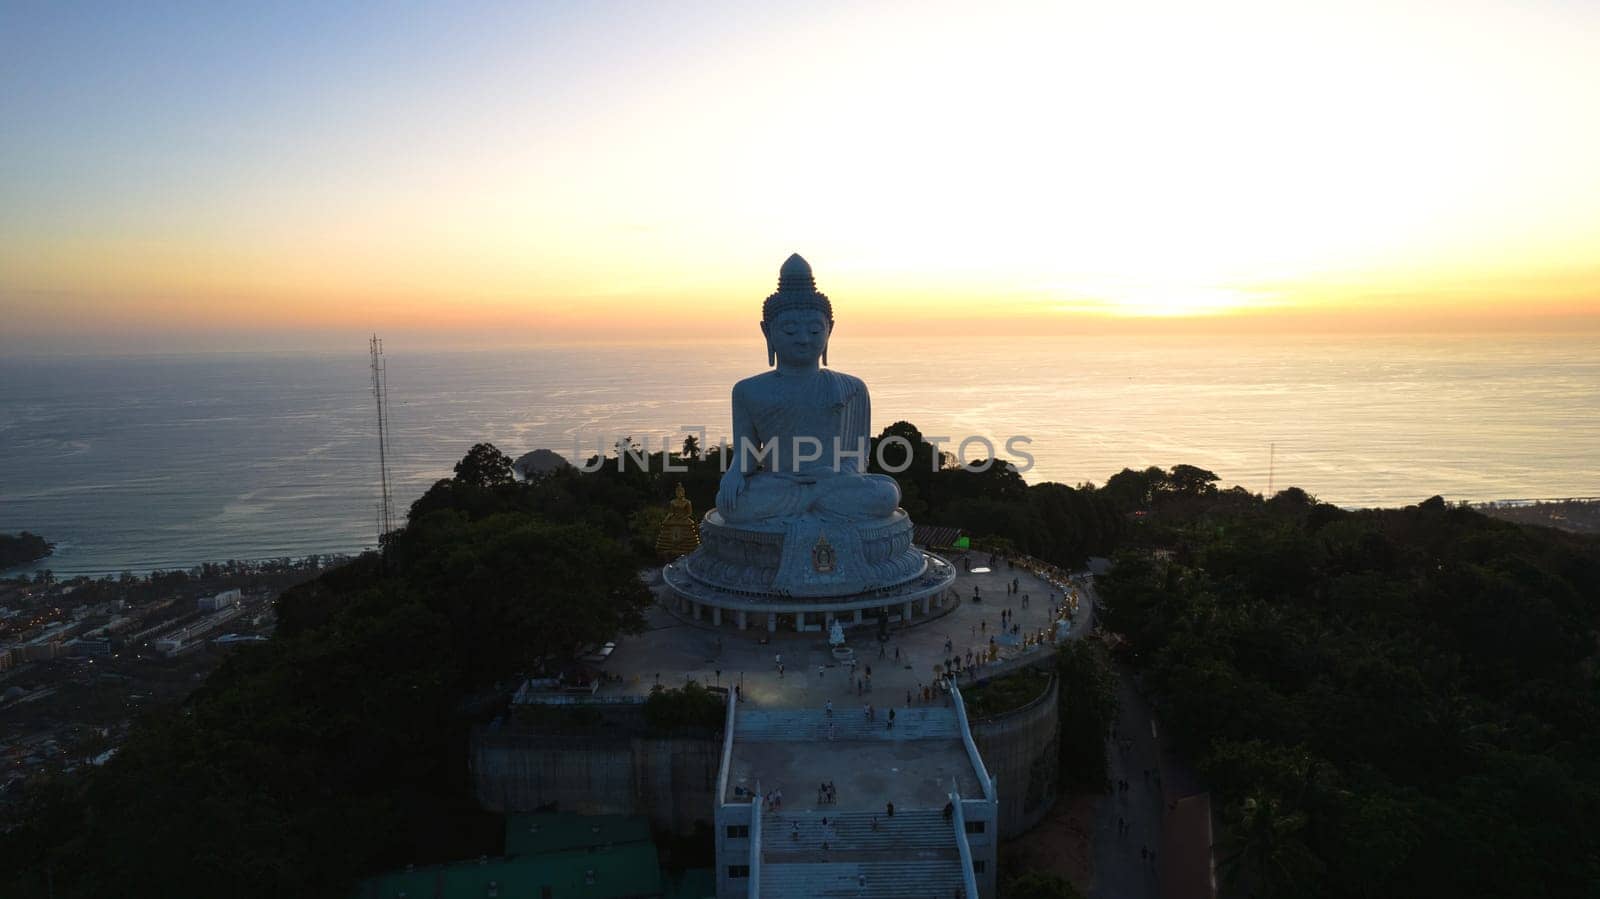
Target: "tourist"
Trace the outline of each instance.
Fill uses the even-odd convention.
[[[908,707],[913,704],[913,693],[909,688],[906,693],[906,703]]]
[[[794,841],[798,841],[800,837],[800,826],[798,820],[792,823],[791,838]],[[820,803],[820,792],[819,794],[819,805]]]
[[[894,661],[898,663],[900,660],[901,655],[899,646],[897,644],[894,651]]]
[[[784,666],[780,661],[777,666],[777,670],[779,678],[782,679],[784,676]]]
[[[887,729],[892,729],[895,722],[895,711],[891,708],[888,713],[887,722]]]
[[[950,822],[952,820],[954,812],[954,803],[948,800],[943,809],[943,817],[946,822]]]
[[[830,699],[825,702],[825,712],[827,716],[831,718],[833,710],[833,705],[831,699]]]
[[[1022,598],[1021,605],[1022,608],[1025,609],[1029,608],[1029,594],[1024,593]]]
[[[875,832],[878,830],[879,825],[877,815],[872,815],[870,823],[870,829]]]
[[[823,677],[825,672],[825,666],[819,663],[818,667],[819,679]]]
[[[894,806],[892,802],[886,802],[886,817],[894,817]]]

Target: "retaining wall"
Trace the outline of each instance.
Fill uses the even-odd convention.
[[[498,812],[527,812],[554,805],[561,810],[592,814],[641,814],[649,816],[653,828],[691,836],[697,823],[711,825],[722,742],[720,735],[705,737],[665,737],[547,734],[481,729],[473,732],[470,761],[476,799],[486,809]]]
[[[999,788],[999,834],[1002,839],[1009,839],[1024,833],[1044,818],[1057,799],[1059,787],[1059,759],[1058,678],[1052,677],[1044,693],[1023,707],[1002,715],[971,720],[971,730],[986,767]]]

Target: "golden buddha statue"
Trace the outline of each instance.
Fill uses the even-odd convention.
[[[665,561],[671,561],[696,549],[700,544],[699,530],[693,514],[692,504],[687,498],[681,483],[676,486],[674,498],[668,503],[668,511],[661,524],[656,545],[657,554]]]

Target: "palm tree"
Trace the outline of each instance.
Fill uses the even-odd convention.
[[[1307,881],[1322,865],[1300,839],[1308,819],[1303,812],[1289,811],[1276,796],[1257,791],[1246,798],[1235,816],[1220,847],[1222,852],[1217,865],[1231,895],[1268,899],[1279,896],[1303,895]]]

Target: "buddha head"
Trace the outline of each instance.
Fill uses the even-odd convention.
[[[766,338],[769,366],[778,362],[797,367],[809,367],[820,357],[822,364],[827,364],[827,344],[834,324],[831,303],[827,296],[817,291],[810,266],[801,256],[793,253],[780,269],[779,289],[764,301],[761,328]]]

